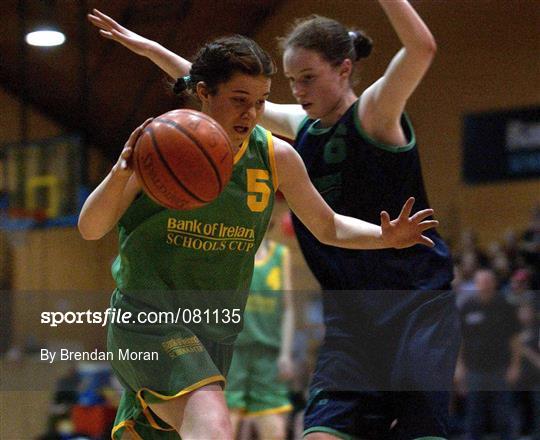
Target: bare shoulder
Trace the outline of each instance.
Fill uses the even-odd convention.
[[[303,161],[292,145],[284,140],[274,137],[274,148],[276,163],[276,169],[278,176],[280,189],[290,188],[291,190],[303,179],[307,179],[307,173]]]
[[[293,146],[288,142],[278,137],[274,136],[273,135],[274,148],[277,160],[279,156],[284,157],[291,154],[296,154],[296,151],[295,151]]]
[[[274,144],[274,152],[276,161],[276,165],[280,174],[285,174],[289,170],[293,169],[300,164],[304,165],[299,155],[294,148],[290,143],[284,140],[274,136],[273,138]]]

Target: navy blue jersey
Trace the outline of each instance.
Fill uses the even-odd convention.
[[[385,209],[393,219],[399,214],[402,206],[409,196],[416,197],[415,212],[429,207],[424,185],[414,132],[407,116],[402,117],[403,129],[409,142],[403,147],[387,146],[373,140],[362,130],[357,114],[357,100],[335,125],[328,128],[319,128],[319,121],[305,120],[295,140],[295,147],[306,165],[311,181],[327,202],[337,213],[380,224],[380,212]],[[364,251],[344,249],[321,244],[298,219],[294,217],[294,225],[303,253],[310,268],[324,290],[380,290],[384,289],[401,290],[415,290],[442,289],[452,280],[452,265],[448,248],[435,230],[425,232],[436,244],[434,248],[419,245],[401,250],[393,249]]]
[[[458,315],[453,294],[444,290],[449,289],[453,271],[449,250],[435,230],[425,232],[435,243],[434,249],[419,245],[403,250],[390,249],[371,251],[349,250],[321,244],[297,218],[293,217],[297,237],[307,263],[325,291],[323,297],[326,332],[310,387],[310,397],[305,416],[305,433],[322,431],[362,438],[387,438],[390,422],[397,418],[397,429],[392,430],[395,438],[417,438],[432,435],[446,438],[449,396],[457,354],[460,344]],[[402,119],[402,126],[408,141],[407,145],[400,147],[384,145],[371,139],[362,129],[357,116],[358,101],[354,103],[335,125],[322,129],[317,121],[305,120],[296,138],[295,147],[304,161],[312,182],[327,202],[336,212],[380,224],[380,211],[387,210],[392,218],[396,218],[409,195],[416,198],[415,211],[428,208],[414,132],[406,115]]]

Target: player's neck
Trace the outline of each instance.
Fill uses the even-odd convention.
[[[321,127],[330,127],[334,125],[345,113],[349,108],[358,98],[352,89],[350,89],[340,97],[335,104],[325,115],[321,117],[319,122]]]

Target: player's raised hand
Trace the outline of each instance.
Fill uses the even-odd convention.
[[[116,41],[135,53],[140,55],[145,56],[148,51],[152,41],[145,38],[138,34],[137,34],[122,26],[110,17],[96,9],[93,9],[92,13],[87,15],[88,19],[92,24],[100,29],[99,32],[104,37]]]
[[[389,215],[386,211],[381,211],[381,216],[382,239],[389,247],[398,248],[404,248],[412,246],[416,244],[422,244],[430,247],[434,246],[433,240],[423,235],[424,231],[438,226],[438,221],[434,220],[424,220],[433,215],[433,209],[425,209],[417,212],[411,216],[411,212],[415,201],[414,197],[410,197],[405,203],[398,217],[391,221]]]

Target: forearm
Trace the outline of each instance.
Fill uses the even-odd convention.
[[[292,356],[293,339],[294,335],[295,323],[294,311],[291,307],[285,308],[284,314],[282,318],[282,336],[280,353],[280,357],[286,357],[291,358]]]
[[[78,222],[78,228],[83,238],[87,240],[96,240],[101,238],[115,226],[122,212],[122,204],[125,188],[131,176],[121,175],[115,166],[107,176],[100,184],[90,195],[85,202],[81,211]]]
[[[151,42],[146,50],[145,55],[150,60],[168,74],[171,78],[176,79],[180,77],[188,75],[191,67],[192,63],[178,55],[156,42]]]
[[[325,243],[343,248],[358,249],[381,249],[389,247],[384,242],[382,236],[382,230],[380,226],[358,219],[338,214],[334,214],[333,229],[327,230]]]
[[[435,50],[436,44],[434,37],[424,22],[407,0],[379,0],[380,5],[385,12],[400,40],[407,49]]]

